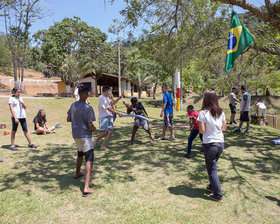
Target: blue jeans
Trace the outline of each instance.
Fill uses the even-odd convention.
[[[210,186],[213,192],[215,197],[219,199],[222,199],[222,192],[219,180],[217,173],[217,162],[224,148],[224,143],[210,143],[206,144],[203,144],[203,145],[206,167],[210,183]]]
[[[198,134],[202,142],[202,134],[200,134],[199,135],[199,130],[196,130],[192,129],[188,138],[188,143],[187,152],[188,154],[191,153],[192,143],[194,139],[195,139]]]

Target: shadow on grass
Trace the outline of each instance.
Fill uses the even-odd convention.
[[[277,202],[277,205],[280,206],[280,200],[274,197],[270,196],[265,196],[265,198],[269,199],[269,200]]]
[[[205,196],[203,195],[206,193],[205,189],[197,188],[187,187],[189,186],[183,185],[179,185],[175,187],[169,187],[168,190],[171,194],[178,195],[183,195],[192,198],[201,198],[205,200],[210,200],[210,198],[208,198]]]

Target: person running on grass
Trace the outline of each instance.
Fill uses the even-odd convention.
[[[48,127],[46,116],[46,114],[44,110],[40,109],[38,112],[38,113],[33,120],[35,133],[39,135],[42,134],[46,134],[55,133],[55,128],[54,126],[50,127]]]
[[[86,174],[85,179],[85,183],[83,191],[83,196],[85,197],[93,193],[93,190],[89,186],[90,178],[92,170],[94,155],[94,148],[92,140],[92,132],[96,132],[96,128],[93,123],[96,120],[94,111],[92,107],[86,103],[90,89],[86,86],[79,86],[79,93],[80,99],[71,105],[71,106],[67,113],[68,114],[67,118],[67,122],[71,122],[72,131],[72,135],[77,146],[76,172],[74,178],[74,179],[78,179],[84,175],[81,171],[81,166],[83,162],[83,157],[85,156],[86,165],[85,166]]]
[[[123,104],[126,106],[127,110],[128,115],[129,114],[132,112],[133,112],[137,115],[142,115],[140,116],[148,117],[148,115],[144,107],[141,102],[138,101],[136,97],[132,97],[131,100],[131,105],[126,104],[123,100]],[[149,126],[149,121],[144,119],[138,118],[140,117],[135,117],[133,130],[132,131],[131,140],[129,144],[130,145],[132,145],[134,140],[135,135],[139,127],[142,126],[142,127],[149,135],[152,140],[154,140],[154,136],[151,134]]]
[[[217,173],[217,162],[224,148],[224,138],[223,131],[227,130],[225,115],[223,111],[219,105],[217,96],[214,91],[206,91],[203,96],[202,109],[198,117],[199,125],[199,131],[203,136],[203,150],[205,159],[206,167],[210,184],[206,187],[207,191],[211,192],[210,198],[217,201],[222,201],[223,196],[219,180]]]
[[[20,89],[15,87],[12,91],[12,97],[10,97],[8,102],[11,113],[12,121],[11,143],[11,145],[10,149],[17,152],[18,150],[15,146],[15,137],[17,130],[19,122],[20,123],[25,136],[28,142],[28,147],[31,148],[37,148],[37,146],[33,144],[32,144],[28,131],[27,126],[26,115],[25,111],[26,107],[23,100],[20,96]]]
[[[111,137],[113,130],[114,125],[113,122],[113,113],[115,113],[121,117],[122,117],[122,114],[112,109],[112,107],[115,103],[114,101],[113,104],[110,98],[109,99],[110,91],[110,87],[106,85],[102,87],[102,94],[99,98],[98,110],[99,112],[99,130],[100,132],[98,136],[94,141],[93,143],[94,147],[96,146],[98,142],[101,138],[105,137],[101,147],[102,150],[110,150],[107,148],[107,144]]]
[[[162,127],[163,126],[161,137],[160,136],[159,140],[165,140],[165,136],[167,128],[168,128],[170,132],[170,136],[169,140],[173,140],[175,139],[173,127],[172,121],[173,119],[173,101],[171,96],[168,92],[167,86],[163,84],[162,89],[162,93],[164,94],[163,99],[163,105],[160,117],[163,117]]]
[[[187,158],[191,158],[192,157],[191,154],[192,143],[193,141],[196,137],[199,134],[199,136],[202,142],[202,134],[199,133],[199,125],[199,121],[197,119],[199,115],[199,111],[194,110],[194,109],[193,105],[189,105],[187,108],[187,112],[189,117],[191,120],[190,133],[188,139],[187,153],[185,157]]]
[[[244,135],[249,134],[249,129],[250,123],[249,114],[251,101],[251,97],[249,93],[247,92],[245,84],[241,86],[241,91],[243,94],[240,104],[240,123],[238,129],[237,129],[233,132],[241,132],[241,129],[244,121],[245,122],[247,123],[246,131],[245,129]]]

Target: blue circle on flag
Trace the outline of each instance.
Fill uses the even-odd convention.
[[[235,35],[234,34],[230,32],[229,34],[228,41],[228,50],[233,50],[237,43],[237,39]]]

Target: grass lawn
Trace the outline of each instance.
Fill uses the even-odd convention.
[[[28,127],[33,132],[32,121],[38,110],[42,108],[46,110],[49,125],[61,124],[62,128],[57,130],[56,134],[41,136],[31,135],[32,142],[39,145],[38,149],[27,149],[27,142],[20,127],[16,137],[16,143],[19,147],[19,152],[14,152],[6,148],[10,145],[10,136],[4,136],[1,129],[0,142],[0,157],[5,160],[0,165],[0,223],[138,223],[261,223],[280,223],[280,148],[276,148],[270,140],[279,138],[280,131],[267,127],[252,126],[250,135],[233,134],[231,129],[225,133],[225,149],[218,164],[218,171],[224,195],[223,203],[218,203],[210,200],[205,190],[208,180],[204,162],[204,155],[200,152],[201,144],[198,137],[194,142],[193,151],[193,159],[187,160],[184,156],[189,132],[183,122],[187,120],[184,112],[175,112],[175,134],[177,138],[175,141],[152,141],[142,129],[138,131],[134,146],[127,147],[133,124],[133,118],[118,118],[115,124],[115,129],[109,145],[111,151],[100,151],[100,142],[95,150],[95,159],[91,185],[95,191],[93,195],[86,198],[82,197],[84,178],[77,180],[73,179],[75,167],[76,151],[71,132],[70,123],[66,123],[66,113],[74,99],[26,99]],[[8,123],[8,129],[11,129],[10,113],[7,106],[8,98],[0,98],[0,121]],[[161,121],[153,120],[151,124],[153,134],[158,138],[161,132]],[[151,106],[146,108],[150,116],[159,118],[160,109]],[[90,99],[97,116],[97,99]],[[120,110],[125,110],[120,102]],[[99,122],[94,122],[97,127]]]

